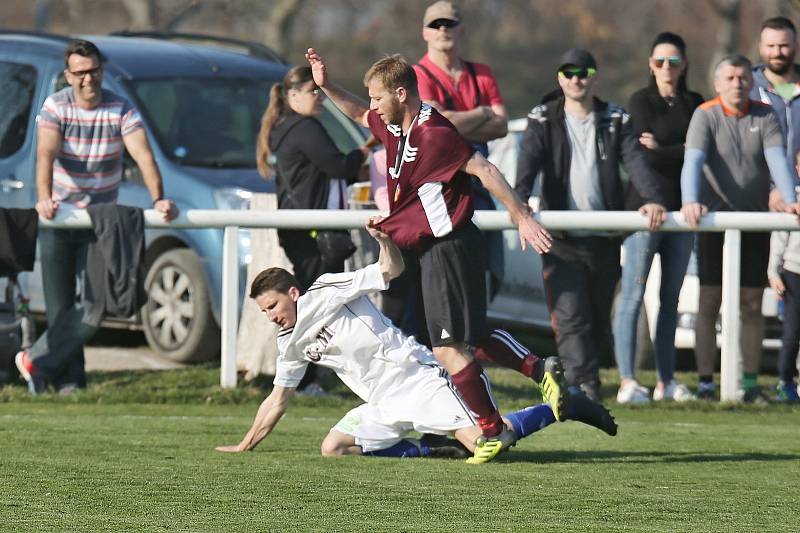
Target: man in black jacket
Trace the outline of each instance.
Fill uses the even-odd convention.
[[[667,216],[657,179],[645,162],[642,149],[633,131],[630,117],[622,107],[602,101],[592,95],[597,69],[595,60],[587,50],[571,49],[562,56],[557,76],[561,94],[532,109],[520,149],[517,174],[516,192],[524,199],[531,195],[535,178],[541,170],[541,209],[575,211],[624,210],[624,186],[618,166],[623,164],[646,202],[638,211],[648,218],[650,230],[656,230]],[[570,385],[578,387],[594,400],[601,400],[598,365],[600,350],[611,347],[610,310],[615,288],[620,276],[620,237],[588,230],[554,234],[553,246],[549,253],[543,256],[543,281],[559,352],[564,362],[566,378]]]

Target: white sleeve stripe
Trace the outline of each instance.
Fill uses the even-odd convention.
[[[522,345],[507,332],[497,328],[490,336],[494,339],[507,345],[509,349],[516,353],[520,358],[524,358],[528,352]]]
[[[442,183],[438,182],[434,183],[424,183],[418,190],[418,194],[434,237],[440,237],[448,234],[452,232],[452,224],[442,192]]]

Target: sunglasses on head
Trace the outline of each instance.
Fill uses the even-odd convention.
[[[658,68],[662,68],[662,67],[666,61],[670,68],[676,68],[680,67],[683,63],[683,59],[679,56],[672,56],[666,57],[662,56],[658,56],[652,58],[654,65]]]
[[[436,19],[427,25],[428,28],[433,29],[441,29],[439,28],[451,29],[459,25],[459,22],[454,20],[448,19]]]
[[[566,79],[570,79],[576,76],[582,80],[592,77],[597,73],[597,70],[593,68],[567,68],[559,70],[559,76]]]

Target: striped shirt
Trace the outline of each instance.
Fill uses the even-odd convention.
[[[75,101],[73,88],[67,87],[46,99],[37,118],[38,127],[55,129],[61,133],[63,141],[53,165],[52,199],[67,203],[83,208],[92,203],[112,203],[116,201],[122,177],[122,156],[125,149],[121,138],[144,126],[139,113],[127,100],[110,91],[103,89],[101,102],[97,108],[90,110],[80,108]]]

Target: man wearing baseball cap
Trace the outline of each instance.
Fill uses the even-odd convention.
[[[427,43],[427,52],[414,67],[417,76],[419,93],[422,100],[436,109],[455,126],[458,132],[471,143],[475,150],[488,157],[488,141],[504,137],[507,133],[508,115],[496,80],[489,66],[459,57],[459,46],[464,38],[465,26],[461,11],[453,2],[440,0],[428,6],[423,17],[422,39]],[[498,232],[484,232],[487,250],[490,296],[497,293],[504,274],[502,233]],[[495,210],[495,205],[491,196],[478,180],[473,180],[475,208],[481,210]]]
[[[556,76],[559,87],[529,113],[528,125],[521,142],[517,173],[516,191],[523,200],[530,197],[535,178],[541,172],[541,210],[624,210],[624,188],[619,169],[621,163],[646,202],[638,211],[648,219],[651,231],[657,229],[666,217],[657,177],[645,162],[644,153],[633,130],[630,116],[622,107],[601,100],[593,95],[598,69],[595,59],[586,49],[574,48],[564,53],[558,64]],[[600,382],[598,370],[601,350],[611,347],[610,311],[615,287],[620,277],[620,236],[583,230],[566,232],[553,232],[553,244],[549,253],[543,255],[543,282],[559,353],[564,362],[565,376],[570,385],[581,389],[594,400],[601,400]]]

